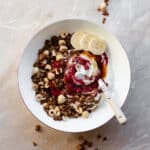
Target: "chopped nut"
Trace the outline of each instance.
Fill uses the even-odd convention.
[[[61,45],[59,49],[60,52],[64,52],[68,49],[67,46]]]
[[[78,113],[81,114],[82,114],[83,111],[81,107],[80,106],[77,110]]]
[[[61,68],[59,70],[61,74],[63,71],[63,69]]]
[[[46,78],[43,79],[45,83],[48,83],[49,82],[48,78],[44,77]]]
[[[58,106],[56,106],[54,110],[54,112],[56,116],[60,116],[61,112],[60,114],[60,110]]]
[[[61,45],[65,45],[66,43],[66,41],[64,40],[59,40],[58,44]]]
[[[36,96],[36,100],[39,101],[45,100],[45,99],[42,94],[37,94]]]
[[[89,112],[87,111],[83,111],[82,114],[83,119],[84,118],[88,118],[89,114]]]
[[[61,112],[60,114],[60,111],[58,111],[54,114],[57,116],[60,116]]]
[[[42,69],[40,70],[42,74],[46,72],[44,69]]]
[[[53,109],[53,106],[49,105],[49,109]]]
[[[44,54],[40,54],[38,57],[39,60],[43,60],[45,57],[45,55]]]
[[[59,95],[57,100],[58,104],[63,104],[64,103],[66,99],[64,95]]]
[[[52,67],[48,64],[46,64],[45,69],[50,70],[51,68]]]
[[[56,106],[55,109],[55,111],[60,111],[58,106]]]
[[[55,78],[55,74],[51,72],[48,72],[47,76],[49,80],[51,80]]]
[[[47,50],[46,50],[42,53],[46,56],[50,55],[49,54],[49,51]]]
[[[44,109],[48,109],[49,107],[48,103],[43,103],[42,105]]]
[[[67,37],[68,33],[64,32],[63,32],[60,34],[61,38],[65,39]]]
[[[45,88],[49,88],[49,84],[47,83],[45,83],[44,86]]]
[[[56,58],[57,61],[63,59],[64,57],[61,53],[57,53]]]
[[[44,83],[42,81],[37,84],[41,85],[44,85]]]
[[[41,63],[42,65],[46,65],[47,64],[47,60],[44,59]]]
[[[55,74],[58,75],[59,75],[59,72],[56,68],[55,70]]]
[[[45,87],[42,85],[39,87],[42,89]]]
[[[56,52],[53,48],[52,52],[52,56],[56,56]]]
[[[102,2],[100,6],[100,8],[102,12],[105,11],[106,11],[107,5],[105,2]]]
[[[38,89],[38,84],[33,83],[32,86],[32,87],[34,90]]]
[[[37,74],[39,72],[39,68],[38,67],[34,67],[33,70],[33,74]]]
[[[40,132],[41,130],[41,126],[39,125],[35,125],[35,131]]]
[[[82,95],[83,96],[80,96],[79,100],[82,101],[86,100],[84,99],[86,98]]]
[[[52,109],[51,108],[48,112],[48,113],[52,118],[54,115],[54,110]]]

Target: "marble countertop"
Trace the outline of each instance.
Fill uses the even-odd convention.
[[[53,150],[75,150],[76,143],[79,143],[78,136],[82,134],[76,134],[60,132],[45,126],[33,117],[24,105],[19,94],[17,84],[17,67],[21,58],[25,45],[35,32],[36,32],[43,26],[53,21],[66,18],[79,18],[88,19],[101,25],[109,31],[119,38],[126,50],[130,62],[132,73],[132,81],[130,91],[124,106],[123,109],[128,119],[128,123],[123,126],[119,126],[115,118],[114,118],[105,125],[95,130],[84,133],[81,133],[88,139],[94,141],[94,145],[101,150],[150,150],[150,65],[150,1],[144,0],[110,0],[109,10],[110,14],[107,20],[106,24],[102,25],[101,21],[102,17],[96,10],[97,6],[100,4],[101,0],[44,0],[43,1],[39,0],[0,0],[0,53],[1,51],[0,60],[0,95],[1,99],[0,110],[0,149],[3,150]],[[95,138],[97,133],[99,133],[103,136],[107,136],[108,140],[104,142]],[[41,124],[42,128],[42,132],[38,133],[34,131],[35,124]],[[35,141],[39,144],[33,148],[32,141]]]

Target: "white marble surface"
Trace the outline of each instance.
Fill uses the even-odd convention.
[[[0,0],[0,79],[0,95],[1,99],[0,110],[0,149],[3,150],[30,150],[34,149],[41,150],[74,150],[77,142],[78,144],[77,136],[80,134],[75,134],[59,132],[42,125],[43,131],[41,134],[34,131],[34,124],[39,123],[26,108],[20,98],[17,85],[17,67],[26,43],[32,36],[36,32],[44,25],[55,20],[67,18],[84,18],[92,20],[94,22],[101,24],[101,15],[96,10],[97,6],[100,4],[101,0],[31,0]],[[82,134],[92,140],[93,140],[96,146],[103,150],[150,150],[150,65],[150,1],[146,0],[110,0],[109,10],[110,15],[104,27],[119,38],[126,50],[130,61],[132,72],[132,81],[130,91],[124,106],[123,105],[123,110],[128,118],[128,123],[124,126],[120,126],[114,118],[110,122],[98,129]],[[108,141],[103,142],[94,138],[97,132],[108,137]],[[38,143],[38,147],[33,147],[32,142],[34,140]]]

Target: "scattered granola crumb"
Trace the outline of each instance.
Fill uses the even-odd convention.
[[[92,150],[98,150],[100,149],[96,147],[97,148],[93,148],[92,147],[95,147],[97,145],[95,145],[93,146],[94,143],[92,143],[92,141],[85,139],[81,134],[78,138],[80,142],[76,147],[76,150],[85,150],[92,149],[90,148],[94,149]],[[108,138],[106,136],[102,137],[103,136],[98,133],[96,136],[98,139],[102,139],[103,142],[108,140]]]
[[[88,147],[92,147],[93,143],[90,141],[88,141],[87,145]]]
[[[106,11],[108,10],[104,11],[103,11],[102,15],[105,16],[109,16],[109,13]]]
[[[101,8],[99,6],[97,9],[98,12],[101,12]]]
[[[33,146],[37,146],[37,144],[34,140],[33,142]]]
[[[109,0],[103,0],[103,1],[97,9],[97,11],[101,13],[103,16],[108,16],[109,14],[107,9],[109,2]],[[102,19],[102,23],[105,24],[106,20],[106,18],[105,17]]]
[[[92,147],[93,145],[93,143],[92,142],[82,138],[84,137],[82,136],[80,136],[80,137],[82,141],[81,143],[76,146],[76,150],[85,150]]]
[[[40,132],[41,130],[41,126],[39,125],[35,125],[35,131]]]
[[[79,144],[76,146],[76,150],[85,150],[85,146],[83,144]]]
[[[103,18],[102,21],[103,24],[105,24],[106,20],[106,18]]]
[[[101,137],[100,133],[99,135],[98,133],[97,138],[100,139]]]
[[[107,141],[107,137],[105,137],[104,136],[103,141]]]
[[[108,5],[109,0],[104,0],[104,2]]]

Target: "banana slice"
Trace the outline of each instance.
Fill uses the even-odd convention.
[[[72,46],[76,49],[82,49],[80,43],[80,42],[82,38],[83,37],[87,34],[83,32],[78,31],[80,32],[76,32],[72,35],[71,39],[71,42]]]
[[[105,52],[106,50],[106,45],[105,41],[101,39],[95,35],[89,33],[83,32],[78,31],[80,32],[76,32],[72,35],[71,40],[71,42],[72,46],[76,49],[74,50],[79,50],[83,49],[84,50],[89,51],[96,55],[99,55]]]
[[[103,39],[98,38],[94,38],[90,40],[89,45],[90,52],[91,52],[96,55],[100,55],[106,51],[106,45],[105,41],[101,40]]]
[[[81,48],[88,51],[90,50],[89,44],[92,38],[94,38],[96,37],[91,34],[87,34],[83,36],[80,41]]]

